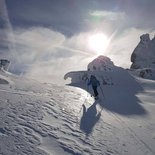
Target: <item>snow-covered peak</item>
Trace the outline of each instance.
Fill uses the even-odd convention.
[[[155,68],[155,39],[154,37],[151,41],[149,34],[142,34],[144,35],[140,36],[140,41],[139,43],[133,52],[131,56],[131,63],[132,61],[131,69],[136,69],[151,68]]]
[[[113,62],[110,60],[111,59],[105,56],[102,55],[98,57],[91,62],[89,63],[87,67],[88,71],[107,71],[111,70],[114,66]]]

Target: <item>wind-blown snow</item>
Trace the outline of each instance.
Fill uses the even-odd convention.
[[[61,155],[59,154],[68,155],[129,155],[133,154],[140,155],[155,155],[155,124],[154,120],[155,116],[155,101],[154,96],[155,82],[150,80],[141,79],[134,76],[128,71],[118,67],[116,70],[111,71],[109,75],[113,81],[113,85],[101,85],[101,90],[99,87],[99,100],[95,101],[86,90],[88,90],[85,83],[82,85],[76,83],[76,87],[72,86],[58,86],[54,84],[41,83],[28,79],[1,72],[0,73],[0,154],[5,155],[26,155],[30,154],[37,155]],[[88,91],[91,92],[91,86]]]

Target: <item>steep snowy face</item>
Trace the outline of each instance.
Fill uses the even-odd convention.
[[[111,69],[115,67],[113,63],[110,59],[111,58],[109,58],[105,56],[100,56],[98,57],[91,62],[89,63],[87,67],[88,71],[108,71],[113,70]]]
[[[149,34],[142,34],[144,35],[140,36],[140,41],[139,43],[133,52],[131,56],[131,63],[132,61],[131,69],[135,69],[150,68],[155,68],[155,36],[151,41]]]

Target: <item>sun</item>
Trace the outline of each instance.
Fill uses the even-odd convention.
[[[89,48],[94,51],[98,54],[100,54],[104,52],[108,46],[109,44],[109,40],[105,34],[101,33],[97,33],[93,35],[88,38],[88,40]]]

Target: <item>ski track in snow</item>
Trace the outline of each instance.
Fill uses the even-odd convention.
[[[141,146],[141,150],[145,150],[141,152],[144,154],[151,154],[149,153],[154,154],[155,154],[154,150],[146,143],[135,133],[133,129],[131,129],[127,123],[122,119],[118,116],[115,114],[113,113],[109,115],[113,116],[120,124],[120,126],[121,124],[124,129],[126,133],[127,131],[128,136],[129,134],[130,136],[133,140],[133,142],[137,143],[139,146],[140,148]]]
[[[142,129],[141,133],[146,129],[141,127],[144,126],[151,129],[146,131],[147,134],[155,129],[155,124],[150,124],[153,122],[147,122],[144,116],[144,120],[137,116],[133,117],[125,117],[101,107],[97,104],[93,107],[94,100],[83,90],[78,88],[65,86],[58,86],[50,84],[39,84],[36,82],[28,80],[13,79],[15,84],[10,87],[3,87],[0,91],[0,145],[0,154],[5,155],[30,155],[28,154],[37,155],[58,155],[62,154],[67,155],[129,155],[133,154],[140,155],[155,155],[155,147],[146,143],[151,139],[154,143],[155,139],[151,138],[146,136],[140,137],[139,130]],[[83,116],[84,105],[86,109],[91,111],[90,114],[88,110]],[[131,122],[137,117],[135,124]],[[136,122],[140,123],[137,126]]]

